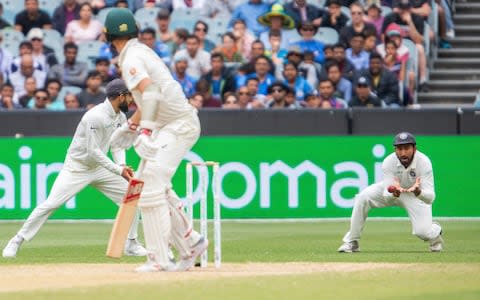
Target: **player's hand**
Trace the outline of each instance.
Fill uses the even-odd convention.
[[[124,166],[121,176],[128,181],[130,181],[134,176],[134,171],[128,166]]]
[[[394,196],[398,198],[399,197],[401,193],[405,191],[400,185],[399,179],[395,177],[393,185],[389,186],[388,188],[388,192],[392,193],[393,195]]]
[[[148,129],[143,129],[142,132],[135,141],[134,143],[134,147],[136,152],[142,159],[149,160],[153,160],[155,157],[158,150],[158,146],[151,138],[151,131],[147,130]]]
[[[137,126],[129,122],[124,124],[115,130],[110,139],[110,147],[113,148],[127,149],[131,147],[138,136],[139,132],[137,130]]]
[[[405,191],[410,192],[411,192],[415,194],[415,196],[417,196],[421,193],[420,184],[420,177],[417,177],[414,185]]]

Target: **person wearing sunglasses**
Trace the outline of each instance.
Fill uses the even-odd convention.
[[[200,20],[196,22],[194,27],[193,34],[199,38],[199,49],[206,50],[204,51],[210,52],[216,47],[215,43],[210,40],[206,38],[209,28],[207,23],[201,20]]]
[[[351,25],[345,26],[340,32],[340,43],[341,43],[347,46],[347,48],[351,47],[350,42],[354,35],[361,33],[365,36],[367,32],[376,32],[376,29],[374,25],[370,23],[366,23],[364,17],[364,8],[358,3],[354,3],[350,5]]]
[[[310,22],[306,22],[301,24],[297,29],[299,33],[302,37],[302,39],[292,44],[297,46],[301,49],[302,53],[309,51],[314,54],[314,59],[316,63],[323,64],[324,60],[324,44],[320,41],[314,38],[315,35],[318,29],[314,24]]]

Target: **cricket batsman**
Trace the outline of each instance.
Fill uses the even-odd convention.
[[[173,79],[169,69],[152,49],[137,40],[138,29],[133,14],[126,8],[113,8],[106,17],[104,30],[107,39],[119,54],[119,64],[123,78],[139,109],[135,113],[129,120],[133,124],[138,124],[140,134],[133,144],[144,165],[144,171],[140,177],[144,182],[143,190],[138,204],[141,212],[147,252],[147,262],[135,270],[139,272],[170,271],[186,271],[193,266],[197,257],[208,248],[208,240],[193,230],[183,210],[182,204],[171,186],[171,180],[183,158],[198,140],[200,133],[200,124],[196,109],[189,104],[179,83]],[[112,137],[112,143],[127,148],[132,145],[129,139],[131,132],[131,126],[122,126]],[[182,258],[176,266],[169,259],[168,252],[170,238]]]
[[[437,223],[432,221],[432,205],[435,198],[434,179],[431,161],[426,155],[416,149],[416,138],[411,133],[403,132],[395,135],[394,142],[395,152],[385,158],[382,165],[384,180],[371,185],[356,196],[352,213],[350,229],[343,238],[343,243],[337,251],[351,253],[360,251],[359,242],[366,219],[371,208],[377,208],[393,206],[400,206],[406,210],[412,225],[413,234],[424,241],[428,241],[431,252],[440,252],[443,248],[442,227]]]
[[[125,165],[125,149],[111,147],[109,142],[114,131],[127,121],[124,112],[128,112],[128,105],[133,99],[123,80],[115,79],[106,86],[107,99],[103,102],[85,113],[78,125],[72,141],[69,147],[63,167],[55,181],[47,199],[35,208],[16,235],[11,239],[3,251],[3,257],[14,258],[24,240],[30,241],[53,212],[88,185],[92,186],[104,194],[118,204],[122,201],[128,185],[128,181],[133,177],[133,170]],[[128,239],[125,245],[124,254],[131,256],[146,256],[146,250],[139,243],[137,239],[138,220],[138,213],[128,233]],[[106,154],[109,149],[115,162],[111,161]]]

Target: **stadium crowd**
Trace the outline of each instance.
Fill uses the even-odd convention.
[[[266,0],[75,0],[53,1],[59,5],[43,10],[38,0],[24,0],[23,7],[13,14],[6,6],[1,6],[0,33],[0,109],[39,109],[58,110],[90,108],[104,101],[106,83],[120,75],[116,65],[117,55],[104,40],[103,21],[110,7],[124,7],[133,10],[139,24],[139,40],[155,51],[170,68],[174,78],[180,82],[190,103],[197,108],[222,107],[226,109],[313,108],[384,107],[396,108],[414,104],[417,91],[429,92],[426,84],[430,44],[438,37],[438,47],[449,48],[448,38],[455,36],[449,0],[369,0],[356,2],[347,0],[299,0],[271,3]],[[438,18],[438,29],[428,25],[432,18]],[[12,16],[13,22],[9,23],[5,14]]]

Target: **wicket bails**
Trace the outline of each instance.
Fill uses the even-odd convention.
[[[216,269],[221,267],[221,234],[220,195],[220,183],[218,174],[219,168],[219,162],[207,161],[205,162],[188,162],[186,166],[187,214],[193,226],[193,166],[197,167],[199,178],[199,185],[201,193],[200,200],[200,232],[206,239],[208,236],[208,220],[207,207],[209,174],[208,167],[212,167],[213,174],[212,175],[213,212],[214,240],[214,261]],[[208,260],[208,251],[205,251],[201,258],[201,267],[206,267]]]

